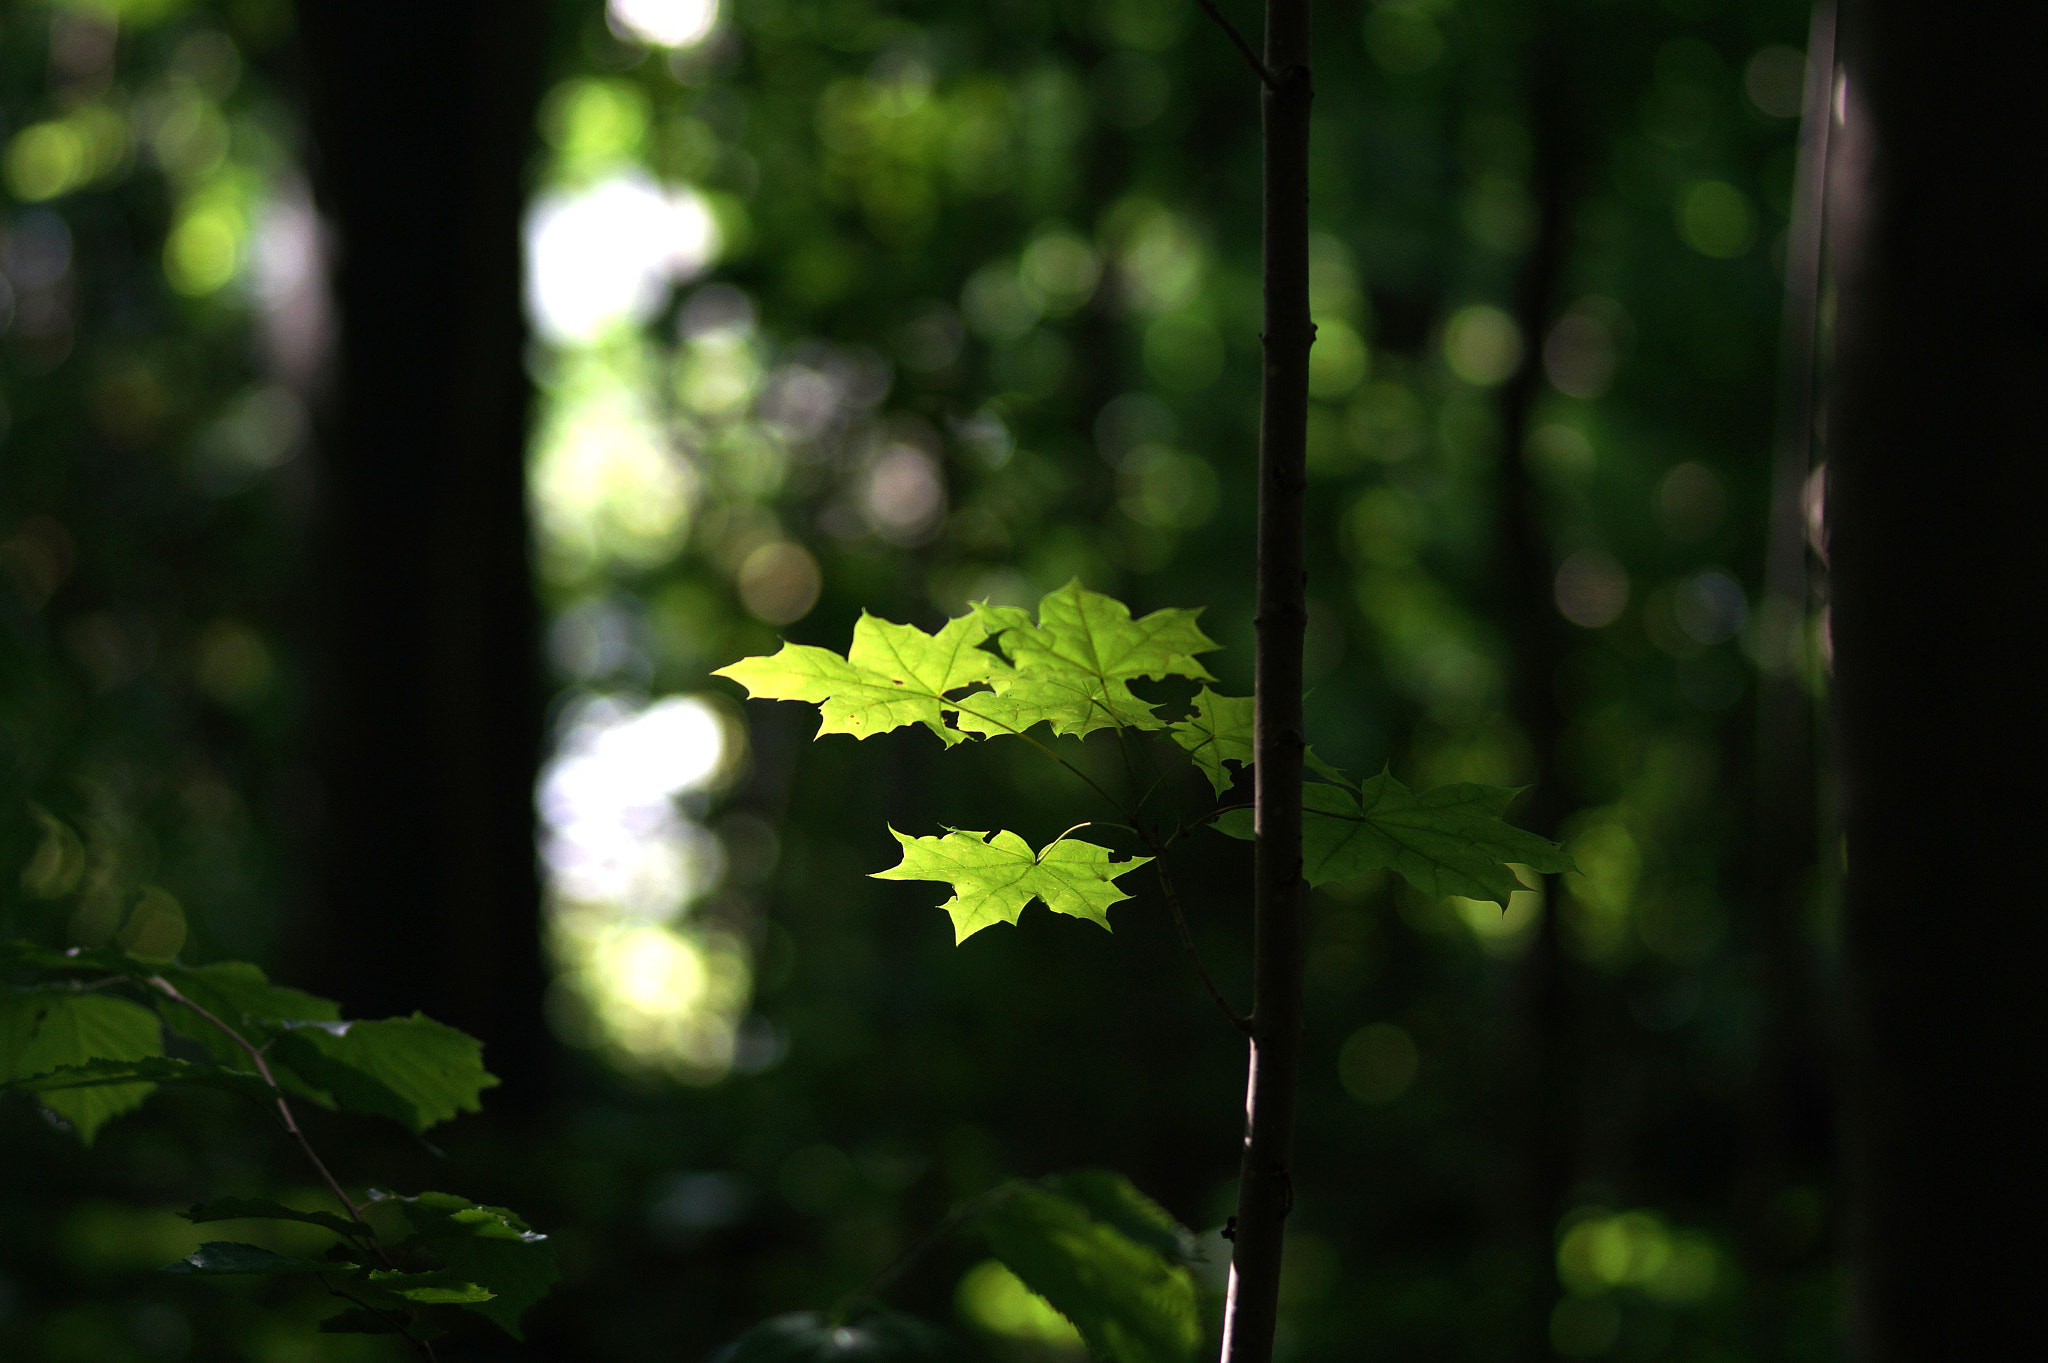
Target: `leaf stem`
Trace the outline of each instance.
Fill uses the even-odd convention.
[[[1213,0],[1197,0],[1201,7],[1223,30],[1268,88],[1277,88],[1275,78],[1270,68],[1262,61],[1242,34],[1220,10]]]
[[[382,1319],[431,1363],[436,1363],[437,1356],[429,1340],[414,1336],[399,1316],[370,1304],[335,1286],[323,1276],[318,1278],[323,1288],[330,1294]]]
[[[1184,949],[1195,970],[1217,1006],[1238,1031],[1250,1036],[1252,1028],[1251,1020],[1233,1007],[1222,993],[1200,957],[1165,862],[1165,847],[1148,838],[1146,842],[1155,848],[1154,865],[1162,892]]]
[[[159,974],[149,977],[147,983],[168,998],[186,1008],[224,1034],[249,1057],[261,1077],[277,1095],[276,1104],[283,1127],[295,1140],[304,1156],[361,1231],[362,1242],[390,1269],[394,1265],[355,1202],[349,1198],[338,1181],[315,1151],[297,1123],[292,1108],[269,1066],[263,1052],[222,1019],[184,995]]]
[[[1001,728],[1006,732],[1023,740],[1050,758],[1090,787],[1113,809],[1131,818],[1130,812],[1091,777],[1025,731],[1014,727],[996,718],[968,708],[961,702],[940,697],[946,706]]]

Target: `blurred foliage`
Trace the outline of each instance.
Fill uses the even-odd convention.
[[[1256,92],[1237,54],[1189,0],[910,2],[562,0],[526,227],[539,392],[529,478],[559,726],[540,792],[557,981],[547,1006],[578,1078],[554,1119],[513,1139],[461,1122],[448,1144],[479,1196],[516,1205],[561,1248],[563,1288],[531,1315],[529,1357],[702,1357],[764,1317],[825,1307],[1001,1179],[1085,1165],[1117,1168],[1197,1231],[1212,1325],[1238,1144],[1241,1042],[1210,1010],[1156,901],[1122,905],[1115,934],[1044,914],[954,947],[928,889],[866,879],[893,857],[885,826],[1014,827],[1036,845],[1066,827],[1061,779],[1002,745],[816,743],[794,707],[746,706],[711,670],[789,641],[842,645],[861,610],[930,629],[974,600],[1024,606],[1073,577],[1144,610],[1203,604],[1222,692],[1248,694],[1258,300]],[[1818,684],[1805,606],[1761,594],[1779,306],[1806,12],[1788,0],[1330,0],[1317,10],[1309,724],[1324,757],[1409,784],[1525,784],[1550,742],[1574,872],[1509,902],[1431,901],[1378,874],[1327,885],[1313,897],[1308,1050],[1283,1346],[1288,1358],[1824,1358],[1837,1351],[1823,1101],[1762,1084],[1774,971],[1762,890],[1744,857],[1759,682]],[[24,4],[0,10],[0,693],[8,935],[99,944],[150,894],[182,906],[188,960],[268,955],[293,921],[293,852],[319,805],[303,767],[307,644],[295,613],[323,314],[289,9],[274,0]],[[0,1353],[57,1360],[395,1357],[308,1332],[321,1305],[280,1285],[217,1293],[148,1272],[200,1242],[165,1209],[219,1189],[291,1201],[308,1193],[274,1138],[199,1094],[109,1124],[88,1161],[16,1101],[1,1113],[0,1190]],[[1533,736],[1507,709],[1511,627],[1495,529],[1503,477],[1534,480],[1556,576],[1563,732]],[[1526,1224],[1528,971],[1546,914],[1562,929],[1569,996],[1570,1197],[1555,1225]],[[1072,1337],[965,1244],[926,1255],[889,1295],[994,1359],[1072,1357]],[[1214,838],[1187,875],[1194,935],[1226,993],[1246,994],[1248,868],[1239,846]],[[1558,182],[1538,180],[1534,41],[1559,36],[1576,109]],[[1522,316],[1516,288],[1552,193],[1569,225],[1554,316]],[[1503,449],[1502,395],[1532,365],[1544,376],[1525,449]],[[1814,871],[1801,950],[1830,950],[1825,877]]]

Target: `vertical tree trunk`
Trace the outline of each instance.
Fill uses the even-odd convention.
[[[1821,0],[1812,14],[1793,206],[1787,234],[1778,434],[1774,453],[1762,620],[1773,635],[1758,679],[1752,893],[1763,1013],[1740,1193],[1749,1229],[1753,1325],[1760,1358],[1790,1358],[1787,1334],[1797,1284],[1782,1231],[1771,1224],[1771,1200],[1796,1180],[1815,1178],[1832,1163],[1828,1141],[1826,1069],[1812,985],[1815,970],[1803,931],[1821,839],[1814,704],[1800,660],[1816,585],[1809,573],[1804,494],[1816,457],[1824,214],[1834,79],[1834,4]]]
[[[2048,1182],[2042,1157],[2042,1038],[2048,1035],[2048,917],[2040,901],[2048,715],[2036,648],[2048,583],[2040,523],[2048,503],[2048,442],[2041,405],[2048,388],[2048,141],[2043,135],[2037,66],[2048,47],[2048,8],[2006,0],[1957,12],[1894,0],[1868,0],[1843,10],[1842,160],[1865,142],[1872,167],[1849,223],[1831,208],[1831,239],[1843,248],[1830,428],[1828,510],[1836,713],[1841,747],[1846,868],[1844,924],[1852,1057],[1845,1135],[1849,1145],[1853,1356],[1875,1363],[2006,1356],[2034,1332],[2047,1258]]]
[[[1545,2],[1531,6],[1532,35],[1524,52],[1532,149],[1531,193],[1537,207],[1537,231],[1518,281],[1514,309],[1528,344],[1528,358],[1503,391],[1499,524],[1500,603],[1512,650],[1508,696],[1510,712],[1529,743],[1534,768],[1518,819],[1529,830],[1554,840],[1569,807],[1556,760],[1567,720],[1557,696],[1556,680],[1566,652],[1565,624],[1554,603],[1554,561],[1542,497],[1527,461],[1528,440],[1545,379],[1541,353],[1546,332],[1563,303],[1559,295],[1569,251],[1571,205],[1577,193],[1569,51],[1557,5]],[[1576,1172],[1578,1120],[1570,969],[1553,882],[1519,983],[1524,1042],[1515,1056],[1519,1166],[1516,1236],[1533,1269],[1531,1289],[1518,1323],[1518,1353],[1527,1359],[1550,1359],[1549,1320],[1558,1294],[1552,1263],[1552,1236]]]
[[[1303,897],[1301,839],[1303,644],[1306,618],[1303,531],[1308,362],[1313,336],[1308,300],[1308,152],[1311,99],[1308,0],[1267,0],[1264,62],[1269,83],[1263,93],[1264,358],[1259,459],[1255,689],[1255,975],[1245,1141],[1222,1350],[1225,1363],[1267,1363],[1272,1354],[1285,1223],[1293,1198],[1289,1169],[1297,1096],[1302,1020]]]
[[[318,691],[325,815],[321,913],[307,946],[306,970],[363,1014],[425,1010],[485,1038],[488,1063],[509,1080],[505,1103],[530,1099],[543,1039],[531,793],[542,714],[522,477],[528,386],[523,372],[519,228],[545,29],[540,0],[359,0],[300,6],[313,87],[316,177],[324,208],[338,230],[339,383],[321,471],[325,529],[319,560],[326,649]]]

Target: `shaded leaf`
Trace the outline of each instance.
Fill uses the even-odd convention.
[[[404,1272],[389,1270],[372,1270],[368,1275],[368,1284],[377,1291],[408,1302],[423,1305],[453,1305],[470,1306],[492,1300],[495,1294],[478,1285],[464,1280],[461,1274],[451,1270],[424,1272]]]
[[[751,1329],[713,1357],[712,1363],[940,1363],[958,1356],[941,1332],[917,1318],[895,1313],[884,1313],[837,1325],[815,1311],[780,1316]]]
[[[896,624],[862,613],[846,658],[821,647],[786,644],[773,656],[745,658],[713,673],[739,682],[753,698],[807,701],[821,705],[822,721],[817,734],[848,733],[860,738],[916,723],[925,724],[950,745],[962,741],[962,734],[944,724],[943,712],[952,706],[943,693],[979,683],[1008,670],[1007,663],[978,646],[987,636],[982,622],[972,614],[951,620],[934,636],[905,624]]]
[[[279,1095],[256,1075],[159,1055],[130,1060],[99,1059],[57,1069],[4,1085],[24,1092],[44,1094],[135,1085],[148,1088],[162,1083],[212,1088],[258,1102],[271,1102]]]
[[[152,1009],[106,993],[64,988],[0,990],[0,1087],[27,1087],[21,1082],[97,1061],[134,1061],[162,1055],[161,1023]],[[39,1097],[47,1107],[70,1124],[83,1143],[90,1145],[100,1128],[109,1120],[140,1105],[154,1088],[151,1082],[124,1082],[132,1076],[124,1075],[117,1081],[94,1078],[86,1082],[54,1085]]]
[[[1209,780],[1216,794],[1220,797],[1235,779],[1223,765],[1231,761],[1248,770],[1254,761],[1253,742],[1254,700],[1247,698],[1221,696],[1203,686],[1194,697],[1194,714],[1171,725],[1172,739],[1184,749]]]
[[[14,940],[0,944],[0,969],[18,969],[124,975],[144,979],[162,969],[161,963],[142,960],[112,947],[59,950],[40,947],[24,941]]]
[[[1332,785],[1314,784],[1304,786],[1304,877],[1314,886],[1384,868],[1396,871],[1430,897],[1463,896],[1506,904],[1513,891],[1524,888],[1507,863],[1522,863],[1541,873],[1576,869],[1559,846],[1510,824],[1502,817],[1518,790],[1463,783],[1440,787],[1417,796],[1385,772],[1363,783],[1356,793]],[[1239,838],[1252,837],[1251,813],[1231,811],[1216,820],[1218,830]]]
[[[955,896],[940,906],[953,918],[957,944],[983,928],[999,922],[1016,923],[1023,908],[1036,897],[1056,912],[1093,921],[1108,929],[1107,908],[1131,897],[1114,884],[1115,878],[1150,861],[1145,856],[1113,861],[1107,848],[1070,838],[1059,840],[1036,855],[1026,841],[1012,832],[987,833],[955,830],[940,837],[911,837],[891,829],[904,851],[898,866],[873,874],[873,878],[945,882],[953,886]]]
[[[290,1220],[319,1226],[344,1236],[351,1236],[361,1233],[362,1228],[355,1223],[337,1214],[319,1211],[302,1211],[265,1199],[234,1197],[225,1197],[198,1204],[179,1215],[195,1224],[244,1219]]]
[[[1045,1177],[1038,1182],[1050,1190],[1070,1198],[1084,1206],[1095,1219],[1106,1222],[1131,1239],[1154,1248],[1173,1262],[1189,1262],[1194,1256],[1194,1236],[1158,1204],[1136,1188],[1123,1174],[1107,1170],[1078,1170]]]
[[[1027,1286],[1075,1326],[1096,1358],[1112,1363],[1188,1363],[1202,1342],[1196,1286],[1191,1274],[1160,1250],[1149,1233],[1136,1240],[1116,1223],[1129,1215],[1122,1198],[1111,1198],[1113,1219],[1098,1218],[1086,1202],[1043,1186],[1014,1181],[977,1222],[996,1257]],[[1091,1192],[1099,1196],[1106,1186],[1097,1182]]]
[[[416,1196],[387,1199],[400,1207],[414,1232],[406,1244],[424,1251],[462,1281],[478,1285],[492,1294],[490,1299],[469,1304],[469,1308],[492,1320],[515,1339],[524,1339],[518,1322],[522,1312],[545,1296],[559,1274],[547,1237],[531,1230],[518,1216],[502,1208],[484,1206],[447,1193],[424,1192]]]
[[[360,1272],[355,1265],[285,1256],[261,1247],[237,1242],[206,1242],[181,1261],[166,1266],[160,1271],[168,1273],[216,1276],[239,1275],[309,1275],[352,1276]]]
[[[1304,763],[1307,768],[1326,780],[1353,790],[1358,790],[1358,784],[1342,771],[1318,756],[1311,747],[1304,750]]]
[[[397,1334],[401,1332],[401,1323],[391,1316],[358,1307],[352,1307],[319,1321],[318,1330],[324,1333],[351,1334]],[[420,1329],[416,1324],[407,1327],[416,1338],[430,1338],[442,1332]]]
[[[480,1092],[500,1082],[482,1068],[480,1041],[415,1012],[412,1017],[371,1021],[302,1023],[279,1032],[272,1051],[307,1082],[327,1092],[340,1108],[392,1117],[417,1133],[466,1111],[480,1111]]]

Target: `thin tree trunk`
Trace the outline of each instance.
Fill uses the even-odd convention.
[[[2048,1035],[2048,915],[2040,906],[2048,720],[2036,654],[2048,581],[2040,524],[2048,501],[2048,443],[2041,404],[2048,385],[2048,139],[2041,134],[2038,67],[2048,44],[2048,7],[2009,0],[1954,11],[1896,0],[1868,0],[1844,9],[1841,162],[1867,145],[1871,172],[1859,199],[1830,203],[1830,245],[1840,290],[1830,402],[1827,516],[1836,715],[1840,738],[1846,867],[1844,921],[1851,1060],[1845,1131],[1849,1157],[1852,1356],[1874,1363],[2017,1356],[2034,1335],[2048,1258],[2048,1181],[2042,1157],[2042,1038]]]
[[[1502,605],[1512,649],[1509,692],[1510,711],[1531,747],[1531,790],[1520,805],[1519,822],[1544,837],[1554,839],[1569,808],[1557,761],[1566,720],[1555,690],[1567,643],[1553,594],[1554,559],[1541,496],[1527,461],[1527,444],[1545,379],[1541,355],[1545,334],[1560,307],[1577,168],[1574,163],[1569,54],[1558,6],[1544,2],[1531,10],[1535,27],[1524,56],[1532,137],[1531,194],[1537,206],[1537,231],[1518,280],[1515,315],[1529,342],[1529,357],[1503,392],[1499,525]],[[1532,1288],[1517,1326],[1521,1357],[1550,1359],[1549,1319],[1558,1295],[1551,1254],[1553,1230],[1576,1173],[1578,1130],[1571,963],[1564,947],[1554,877],[1531,950],[1523,964],[1520,994],[1524,1041],[1516,1056],[1520,1168],[1516,1234],[1534,1269]]]
[[[1314,334],[1308,304],[1308,150],[1312,94],[1308,0],[1267,0],[1265,45],[1263,224],[1265,315],[1259,464],[1255,689],[1255,975],[1245,1143],[1222,1347],[1224,1363],[1266,1363],[1273,1355],[1285,1221],[1294,1200],[1290,1172],[1302,1033],[1303,890],[1302,886],[1303,646],[1306,616],[1303,528],[1308,361]]]
[[[1820,850],[1814,711],[1800,656],[1816,584],[1810,579],[1803,495],[1815,461],[1824,212],[1834,76],[1834,3],[1821,0],[1812,15],[1793,208],[1788,232],[1781,358],[1780,427],[1774,456],[1762,619],[1772,633],[1759,679],[1755,763],[1754,903],[1764,1010],[1742,1188],[1756,1285],[1752,1309],[1757,1346],[1764,1358],[1791,1357],[1786,1334],[1797,1279],[1788,1274],[1789,1254],[1811,1254],[1818,1246],[1787,1246],[1783,1232],[1770,1224],[1771,1200],[1798,1179],[1814,1176],[1831,1163],[1826,1117],[1827,1073],[1816,1017],[1811,956],[1800,931]]]

